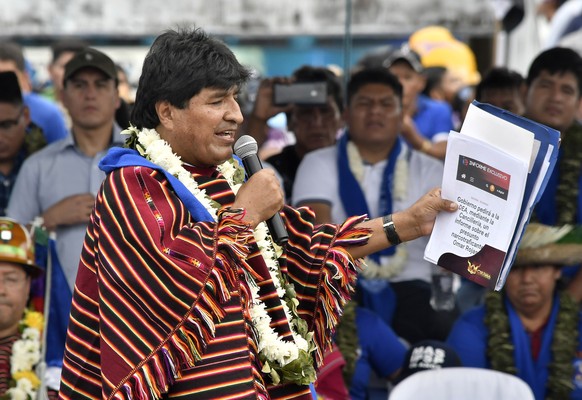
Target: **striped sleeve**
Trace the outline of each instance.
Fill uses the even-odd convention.
[[[298,311],[301,317],[307,322],[310,329],[314,331],[314,337],[317,345],[316,356],[316,363],[319,367],[323,360],[323,355],[327,350],[331,350],[331,339],[341,316],[344,305],[350,298],[354,290],[355,281],[360,267],[360,260],[354,260],[345,248],[352,246],[364,245],[370,237],[369,229],[358,228],[357,225],[364,220],[366,216],[352,217],[339,226],[330,224],[315,225],[315,214],[309,209],[304,207],[297,209],[286,207],[284,211],[289,237],[286,256],[287,274],[290,280],[294,285],[300,305]]]
[[[60,397],[64,399],[139,398],[161,398],[184,368],[192,367],[201,356],[215,332],[215,326],[226,314],[221,304],[228,301],[237,284],[236,274],[227,261],[226,254],[245,254],[247,250],[244,237],[253,233],[233,217],[226,216],[218,222],[192,223],[188,212],[163,178],[156,172],[140,166],[118,169],[108,175],[100,192],[84,244],[74,295],[65,355]]]

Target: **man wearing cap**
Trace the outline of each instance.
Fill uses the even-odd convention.
[[[29,107],[31,120],[42,129],[44,135],[47,142],[51,143],[67,136],[67,130],[64,118],[57,105],[47,100],[37,93],[32,92],[32,86],[27,72],[25,66],[25,60],[22,49],[18,44],[11,42],[0,41],[0,72],[13,71],[16,75],[23,94],[24,103]]]
[[[0,72],[0,191],[0,216],[4,216],[16,178],[25,158],[41,148],[46,144],[42,131],[37,127],[30,124],[30,113],[28,108],[24,103],[16,75],[12,72]]]
[[[115,65],[107,55],[95,49],[89,48],[76,54],[65,66],[63,97],[63,103],[68,110],[73,123],[69,137],[52,144],[27,159],[21,169],[8,206],[7,215],[26,225],[35,220],[49,231],[56,234],[56,250],[57,260],[62,268],[62,276],[67,282],[59,293],[64,306],[69,308],[84,237],[96,194],[106,174],[98,168],[98,163],[110,147],[123,144],[124,140],[120,133],[121,129],[114,122],[115,111],[119,104]],[[54,361],[57,365],[61,363],[67,326],[65,317],[61,327],[50,329],[49,334],[62,334],[62,346]],[[66,307],[63,312],[69,315]],[[56,346],[51,346],[50,351],[54,350]],[[53,264],[54,270],[59,269]]]
[[[452,329],[447,341],[457,352],[466,367],[489,368],[516,375],[530,386],[537,400],[548,399],[581,399],[582,394],[582,321],[579,307],[566,291],[561,290],[559,283],[562,266],[582,262],[582,245],[562,236],[570,231],[570,227],[558,228],[532,223],[528,227],[522,241],[514,264],[507,277],[504,291],[487,293],[484,305],[473,309],[461,316]],[[579,232],[570,236],[579,240]]]
[[[43,270],[35,264],[34,251],[34,244],[27,230],[15,221],[8,218],[0,218],[0,396],[9,396],[6,398],[26,398],[29,394],[33,400],[40,387],[40,379],[34,368],[39,362],[42,346],[42,338],[41,334],[43,327],[42,314],[28,310],[27,307],[32,279],[38,276]],[[37,348],[39,352],[29,351],[22,352],[24,348],[32,349]],[[50,398],[56,398],[56,391],[50,393]],[[19,361],[15,366],[13,360]]]
[[[426,84],[426,79],[423,72],[420,56],[406,45],[395,51],[384,61],[384,66],[397,76],[403,87],[403,99],[404,117],[402,129],[402,135],[413,149],[418,150],[437,158],[444,159],[448,134],[453,127],[452,110],[447,103],[433,100],[421,94]]]

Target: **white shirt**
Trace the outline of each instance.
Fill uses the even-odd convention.
[[[307,203],[323,203],[331,206],[331,218],[333,223],[341,223],[348,217],[340,199],[338,182],[337,151],[337,145],[309,152],[303,159],[298,169],[294,184],[292,204],[298,206]],[[409,207],[424,194],[435,187],[440,187],[442,183],[443,164],[436,159],[415,151],[410,151],[407,147],[403,147],[399,157],[406,157],[409,161],[408,171],[407,194],[403,199],[395,199],[393,203],[393,211],[400,211]],[[418,279],[431,282],[432,264],[424,260],[424,250],[429,238],[424,237],[407,243],[408,260],[402,272],[389,280],[397,282]],[[380,187],[383,173],[387,160],[371,165],[364,165],[363,191],[372,218],[380,216],[378,208]]]

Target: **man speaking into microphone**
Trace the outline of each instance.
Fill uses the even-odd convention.
[[[145,59],[135,102],[127,148],[111,150],[99,166],[108,173],[97,197],[79,264],[64,359],[60,399],[310,399],[309,383],[313,383],[324,352],[328,349],[343,306],[352,292],[361,256],[431,233],[435,217],[441,211],[454,211],[457,205],[441,198],[439,190],[430,191],[409,209],[373,221],[357,215],[338,225],[315,225],[312,211],[283,206],[283,193],[272,170],[248,171],[250,176],[246,182],[244,170],[233,156],[235,134],[242,120],[236,93],[250,75],[224,44],[198,30],[169,31],[157,37]],[[276,241],[264,222],[275,216],[280,217],[289,239]]]

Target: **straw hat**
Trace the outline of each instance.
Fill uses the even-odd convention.
[[[528,226],[519,246],[514,265],[537,265],[542,264],[562,266],[577,264],[582,263],[582,242],[581,238],[576,238],[573,231],[574,226],[568,225],[558,227],[550,226],[537,223],[530,223]]]

